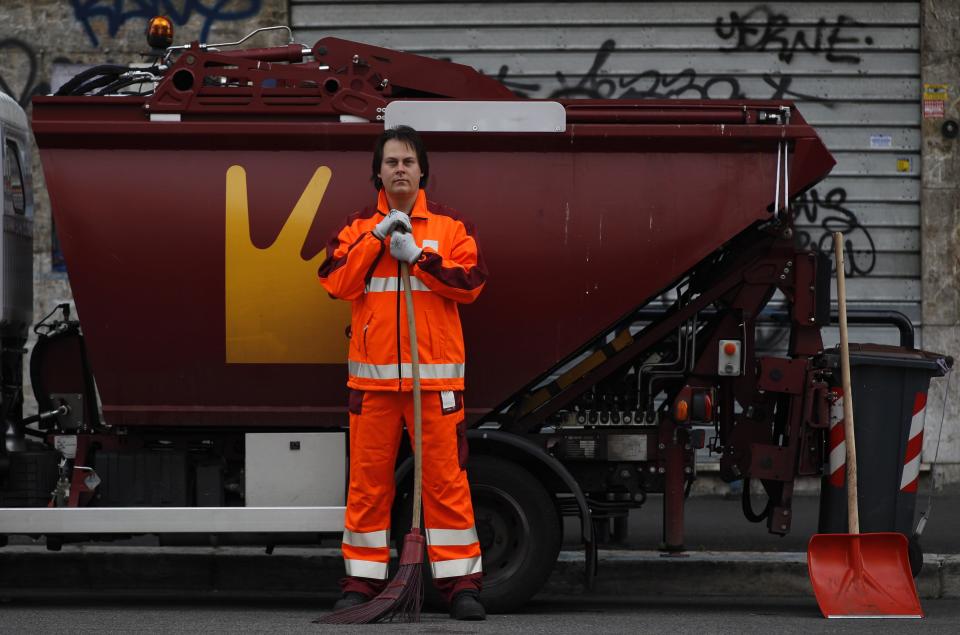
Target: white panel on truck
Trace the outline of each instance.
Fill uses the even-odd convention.
[[[289,433],[249,433],[245,435],[245,505],[249,507],[276,507],[297,506],[302,507],[341,506],[345,503],[347,468],[346,461],[345,432],[318,433],[293,432]]]

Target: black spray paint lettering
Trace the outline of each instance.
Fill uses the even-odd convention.
[[[520,97],[529,97],[531,93],[535,93],[541,90],[541,85],[536,83],[526,83],[510,79],[509,74],[509,65],[501,65],[495,79],[511,90]]]
[[[255,16],[260,12],[262,4],[261,0],[188,0],[181,2],[174,2],[170,0],[135,0],[128,2],[124,0],[70,0],[76,19],[81,22],[93,46],[99,46],[99,41],[91,25],[92,21],[106,18],[109,36],[115,37],[123,25],[132,20],[141,20],[146,21],[157,15],[165,15],[176,25],[183,26],[191,19],[194,13],[204,18],[203,24],[199,38],[200,42],[206,42],[211,27],[216,22],[244,20]],[[234,10],[224,9],[227,4],[240,6]]]
[[[654,70],[649,70],[634,76],[619,79],[619,86],[625,89],[618,97],[624,99],[658,98],[735,99],[746,98],[737,79],[729,76],[714,76],[707,78],[700,78],[694,69],[688,67],[675,75],[667,75]]]
[[[793,77],[776,73],[762,75],[762,80],[773,89],[770,99],[776,100],[792,98],[796,98],[825,104],[829,109],[835,106],[826,99],[792,90],[791,88]]]
[[[0,39],[0,60],[7,62],[19,63],[21,56],[26,63],[27,71],[25,83],[21,86],[11,86],[9,81],[3,74],[4,69],[0,66],[0,89],[18,102],[22,107],[26,108],[32,96],[50,93],[50,87],[47,82],[38,80],[39,70],[39,59],[37,53],[27,42],[14,38]]]
[[[561,71],[556,71],[556,78],[562,87],[552,92],[548,98],[552,99],[563,98],[589,98],[606,99],[615,98],[616,85],[613,79],[600,77],[600,71],[617,45],[614,40],[608,39],[603,42],[596,53],[589,69],[575,85],[568,85],[565,75]]]
[[[847,193],[842,187],[830,189],[824,197],[815,188],[803,193],[791,202],[791,210],[795,220],[818,224],[822,231],[817,237],[813,231],[797,230],[797,239],[799,247],[824,251],[832,251],[833,247],[832,237],[834,232],[843,232],[847,269],[846,274],[851,277],[869,275],[876,266],[876,246],[868,229],[862,225],[856,215],[846,207]]]
[[[648,70],[638,74],[615,79],[601,76],[602,69],[616,48],[616,41],[609,39],[601,44],[588,70],[575,84],[569,83],[563,73],[557,71],[556,76],[561,86],[549,95],[549,99],[577,98],[613,99],[668,98],[731,99],[745,97],[736,78],[723,76],[699,78],[695,70],[688,68],[675,75],[667,75],[655,70]]]
[[[816,55],[824,54],[826,60],[833,63],[858,64],[862,59],[856,54],[839,52],[837,47],[847,44],[861,44],[860,38],[844,34],[844,29],[863,25],[846,15],[839,15],[831,21],[820,17],[815,27],[805,28],[793,26],[786,15],[775,13],[765,6],[757,6],[742,16],[735,11],[730,11],[728,23],[722,16],[716,19],[715,32],[721,39],[734,41],[732,46],[721,51],[777,51],[779,59],[790,64],[796,53],[800,51]],[[866,35],[862,44],[873,45],[873,38]]]
[[[616,41],[609,39],[604,41],[596,52],[588,70],[575,82],[559,71],[555,74],[560,86],[545,97],[551,99],[587,98],[598,99],[690,98],[705,99],[741,99],[749,97],[768,99],[794,98],[829,104],[825,99],[802,93],[792,89],[793,78],[779,73],[771,73],[760,76],[764,83],[772,89],[769,94],[747,96],[736,76],[723,74],[702,77],[691,67],[671,75],[652,69],[633,75],[615,78],[603,76],[603,67],[616,49]],[[509,66],[503,65],[495,77],[521,97],[529,97],[543,90],[543,86],[538,83],[521,81],[509,78]]]

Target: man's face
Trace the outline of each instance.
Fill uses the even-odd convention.
[[[379,175],[386,193],[398,197],[407,197],[416,193],[419,189],[419,185],[422,174],[415,151],[411,146],[402,141],[391,139],[386,142],[383,149],[383,155]]]

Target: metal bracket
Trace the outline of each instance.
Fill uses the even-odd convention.
[[[75,430],[82,427],[84,410],[83,403],[83,395],[80,393],[51,393],[50,398],[54,408],[65,407],[66,411],[57,413],[57,419],[60,429],[65,430]]]

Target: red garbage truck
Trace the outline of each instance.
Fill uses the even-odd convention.
[[[824,473],[834,368],[822,356],[821,328],[830,323],[830,259],[796,246],[789,200],[827,176],[835,161],[797,108],[787,101],[525,100],[470,67],[329,37],[314,44],[251,49],[195,44],[158,50],[151,67],[92,67],[49,96],[34,98],[32,124],[77,312],[64,307],[41,320],[28,366],[40,411],[24,419],[14,379],[30,318],[4,321],[4,425],[6,441],[0,460],[0,535],[44,535],[53,547],[70,538],[132,534],[246,536],[272,543],[336,535],[342,528],[348,462],[346,365],[350,305],[330,299],[316,280],[327,239],[344,217],[372,201],[369,164],[373,142],[386,126],[409,124],[421,130],[433,158],[428,196],[459,208],[475,223],[490,275],[484,294],[461,312],[466,342],[469,473],[482,549],[486,605],[496,612],[518,608],[542,586],[559,554],[564,516],[578,518],[589,578],[595,575],[597,544],[623,533],[626,517],[653,493],[663,493],[663,550],[683,550],[684,505],[703,447],[718,457],[723,479],[760,481],[770,501],[753,515],[776,534],[788,533],[795,478]],[[774,297],[789,333],[786,351],[759,353],[756,331]],[[408,451],[398,461],[394,534],[403,537],[411,467]]]

